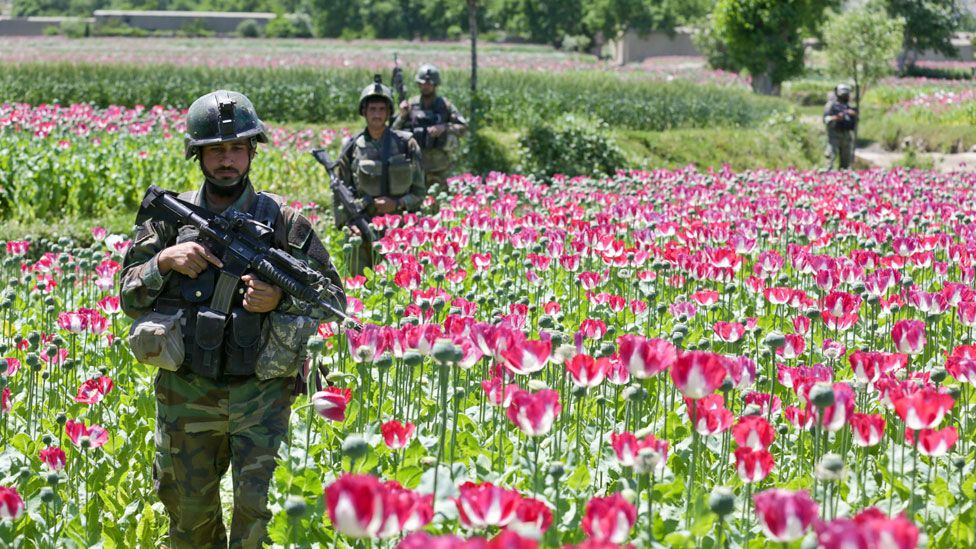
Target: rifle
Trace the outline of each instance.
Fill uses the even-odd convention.
[[[391,83],[394,89],[396,90],[398,98],[397,105],[394,111],[398,111],[400,102],[401,104],[406,98],[406,94],[404,86],[403,71],[398,62],[398,56],[396,52],[394,52],[394,66],[392,73]]]
[[[261,239],[274,232],[272,228],[254,219],[251,215],[231,209],[220,215],[179,199],[174,192],[164,190],[151,184],[143,199],[136,221],[138,225],[149,219],[165,221],[177,225],[189,225],[197,228],[204,239],[224,248],[222,276],[226,274],[238,279],[248,271],[253,271],[294,298],[346,321],[356,330],[361,330],[361,325],[353,320],[343,311],[332,305],[324,296],[340,296],[343,290],[333,284],[320,273],[283,251],[272,247]]]
[[[369,221],[361,207],[356,204],[355,199],[349,188],[345,186],[335,174],[334,169],[338,162],[331,162],[328,153],[325,149],[315,149],[311,152],[316,161],[323,165],[326,169],[330,179],[330,188],[340,204],[351,216],[349,223],[358,228],[362,236],[371,243],[377,241],[377,236],[369,225]]]

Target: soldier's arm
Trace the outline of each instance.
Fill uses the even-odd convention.
[[[407,144],[407,146],[413,159],[412,163],[412,180],[410,191],[406,194],[398,199],[398,206],[405,211],[415,211],[420,208],[426,195],[426,188],[422,163],[422,151],[414,138],[410,138]]]
[[[148,220],[138,228],[134,243],[125,256],[120,277],[120,299],[122,310],[130,317],[137,318],[150,311],[155,301],[161,293],[172,271],[164,275],[160,273],[158,262],[159,253],[169,245],[176,235],[175,229],[164,223]]]
[[[334,286],[340,289],[339,294],[328,298],[329,303],[339,310],[346,311],[346,297],[342,289],[342,281],[326,249],[312,227],[308,219],[295,210],[288,206],[282,206],[282,214],[286,225],[289,254],[304,262],[327,278]],[[314,311],[310,310],[306,305],[296,301],[285,293],[276,310],[282,313],[296,315],[313,316]]]
[[[345,154],[345,146],[336,166],[336,174],[341,183],[351,190],[355,189],[352,176],[350,158]],[[334,193],[332,204],[336,228],[341,228],[349,222],[352,214],[340,205],[340,201]]]
[[[459,137],[465,135],[468,129],[468,125],[467,122],[454,105],[449,101],[445,99],[449,112],[449,121],[448,130],[452,133]]]

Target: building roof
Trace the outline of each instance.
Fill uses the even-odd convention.
[[[274,19],[277,14],[270,12],[218,12],[196,11],[169,11],[147,10],[94,10],[93,15],[97,17],[143,16],[145,17],[202,18],[266,19]]]

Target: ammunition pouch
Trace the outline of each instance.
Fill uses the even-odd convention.
[[[171,314],[154,311],[142,316],[132,324],[128,338],[129,346],[138,362],[166,370],[175,371],[179,369],[185,358],[185,350],[183,338],[182,321],[183,311],[178,311]]]
[[[388,162],[388,170],[390,186],[390,195],[393,197],[399,197],[409,193],[412,182],[412,161],[406,154],[398,154],[391,157]]]
[[[188,325],[187,335],[192,334],[192,342],[187,340],[187,348],[192,350],[189,364],[191,371],[198,375],[212,379],[218,379],[221,373],[220,368],[223,355],[222,350],[223,342],[226,326],[226,315],[202,305],[192,317],[193,328]]]
[[[312,317],[279,313],[272,310],[267,316],[260,350],[255,354],[257,365],[254,373],[258,379],[263,380],[275,378],[296,376],[302,369],[307,359],[307,341],[318,330],[318,321]]]
[[[259,347],[262,339],[262,315],[248,312],[242,307],[235,307],[230,314],[231,320],[229,327],[224,349],[225,367],[224,371],[225,375],[244,376],[253,375],[257,364]]]

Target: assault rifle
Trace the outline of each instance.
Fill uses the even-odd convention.
[[[203,240],[223,248],[221,279],[225,274],[237,280],[249,271],[257,273],[263,280],[280,288],[295,299],[338,317],[358,331],[362,327],[344,312],[331,304],[325,297],[341,295],[342,290],[333,284],[320,273],[288,254],[265,243],[264,237],[273,233],[273,228],[254,219],[251,215],[231,209],[220,215],[179,199],[174,193],[152,185],[145,194],[135,222],[139,225],[149,219],[165,221],[177,225],[189,225],[198,229]]]
[[[362,236],[371,243],[377,240],[376,234],[369,225],[369,221],[362,207],[357,204],[351,191],[336,175],[334,169],[337,163],[330,160],[328,153],[325,149],[316,149],[311,152],[315,159],[326,168],[330,181],[330,188],[341,206],[351,217],[348,223],[358,228]]]
[[[397,93],[398,99],[396,107],[394,108],[394,112],[398,112],[399,108],[399,104],[403,102],[406,98],[406,92],[404,87],[403,70],[399,65],[398,60],[398,56],[396,52],[394,52],[394,67],[392,71],[391,84]]]

